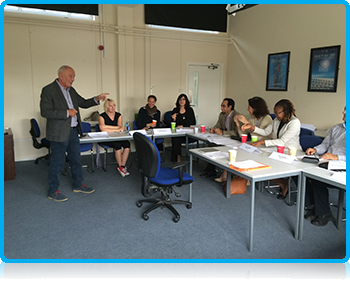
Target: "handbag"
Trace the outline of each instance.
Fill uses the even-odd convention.
[[[231,178],[231,189],[230,194],[243,194],[246,192],[247,184],[248,180],[238,176],[235,176]],[[226,182],[223,182],[224,188],[225,194],[226,192],[226,185],[227,181],[225,181]]]

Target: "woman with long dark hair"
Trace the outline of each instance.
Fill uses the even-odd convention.
[[[183,93],[178,96],[176,103],[176,107],[172,111],[172,121],[176,123],[176,127],[189,127],[196,124],[196,121],[193,109],[190,107],[190,103],[188,98],[186,94]],[[177,162],[181,162],[181,143],[186,139],[183,137],[173,137],[172,140],[172,150],[171,161]]]

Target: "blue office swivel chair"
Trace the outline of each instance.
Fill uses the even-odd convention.
[[[95,169],[94,164],[93,146],[93,143],[87,143],[85,144],[80,144],[80,151],[83,152],[90,151],[91,155],[91,164],[87,166],[87,170],[89,173],[93,173]],[[82,129],[82,133],[87,133],[91,132],[91,124],[86,122],[81,122]]]
[[[322,139],[314,135],[300,135],[299,139],[301,147],[302,147],[303,151],[305,151],[309,148],[313,148],[313,147],[322,143]]]
[[[189,162],[183,162],[177,163],[171,167],[160,167],[160,155],[156,146],[152,140],[140,133],[134,133],[133,137],[134,139],[138,161],[139,169],[142,180],[141,191],[144,197],[150,197],[155,192],[160,192],[161,194],[159,198],[155,199],[144,199],[137,202],[136,205],[141,208],[144,202],[153,203],[147,210],[143,212],[142,217],[145,220],[149,220],[148,213],[159,207],[168,208],[174,215],[173,221],[176,223],[180,220],[180,215],[173,206],[173,204],[185,204],[188,209],[192,208],[192,202],[181,200],[171,200],[168,194],[174,192],[176,197],[181,197],[180,193],[175,190],[173,186],[182,187],[180,186],[189,184],[193,182],[193,177],[190,175],[184,172],[184,168]]]
[[[301,126],[300,133],[299,135],[301,136],[305,135],[309,135],[313,136],[315,135],[314,131],[310,130],[311,129],[303,128]]]
[[[167,111],[164,115],[163,122],[166,128],[170,128],[171,126],[172,119],[171,114],[172,116],[172,111]]]
[[[38,164],[39,160],[44,159],[49,159],[50,153],[50,143],[46,138],[42,138],[39,142],[38,140],[40,137],[40,129],[36,119],[32,118],[30,121],[31,129],[30,127],[30,132],[32,139],[34,148],[38,149],[43,148],[47,148],[49,153],[44,156],[39,157],[35,160],[35,164]]]
[[[162,154],[161,162],[164,162],[165,158],[164,142],[164,138],[158,138],[154,140],[156,141],[155,142],[157,146],[157,148],[161,151],[163,151],[163,156]],[[134,130],[138,130],[138,128],[136,124],[136,120],[134,120],[133,123],[133,128]]]

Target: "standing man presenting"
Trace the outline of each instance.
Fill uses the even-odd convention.
[[[239,130],[234,120],[234,117],[241,114],[234,110],[235,104],[234,100],[230,98],[225,98],[221,104],[221,112],[219,116],[218,120],[216,124],[213,128],[210,128],[210,133],[215,133],[220,135],[239,136]]]
[[[305,214],[304,218],[311,221],[311,224],[318,226],[325,226],[331,219],[331,213],[329,205],[329,192],[326,184],[316,180],[308,179],[307,178],[305,202],[306,207],[313,207]],[[320,155],[320,159],[346,161],[346,107],[344,107],[343,118],[344,123],[338,124],[334,126],[329,130],[327,135],[323,142],[313,148],[309,148],[305,151],[307,155],[312,155],[316,153]]]
[[[69,200],[58,190],[60,183],[60,174],[65,164],[66,152],[70,163],[74,192],[89,193],[94,192],[94,189],[89,188],[82,183],[83,179],[82,168],[80,158],[80,148],[79,135],[82,134],[81,123],[81,119],[78,107],[87,108],[98,105],[100,100],[104,101],[109,93],[104,93],[89,99],[85,99],[79,95],[72,86],[75,79],[75,72],[70,66],[61,66],[58,71],[58,78],[54,81],[42,89],[40,105],[41,116],[47,119],[46,132],[46,137],[50,142],[50,149],[51,149],[48,180],[49,187],[48,194],[48,198],[57,201],[64,201]]]

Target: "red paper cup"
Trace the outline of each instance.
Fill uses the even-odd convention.
[[[157,120],[152,120],[153,125],[154,124],[157,124]]]
[[[241,137],[241,141],[242,143],[246,143],[247,141],[247,135],[246,134],[242,134]]]
[[[277,152],[280,153],[284,153],[285,146],[277,146]]]
[[[203,125],[200,126],[201,133],[205,133],[205,126]]]

